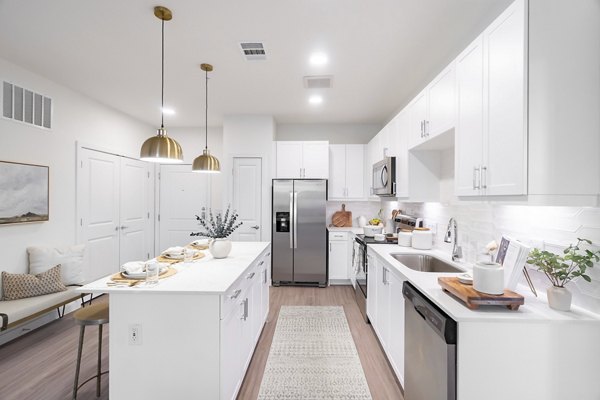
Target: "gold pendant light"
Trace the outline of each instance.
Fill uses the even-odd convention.
[[[177,141],[167,136],[167,131],[164,127],[164,22],[172,20],[172,12],[166,7],[158,6],[154,8],[154,15],[161,20],[162,27],[161,76],[161,126],[157,131],[157,135],[146,140],[141,147],[140,155],[140,159],[146,161],[162,163],[179,163],[183,162],[183,155],[181,147]]]
[[[201,63],[201,68],[205,73],[205,84],[206,88],[205,95],[205,146],[203,154],[194,159],[192,169],[194,172],[209,173],[220,173],[220,164],[218,159],[210,154],[207,143],[208,133],[208,72],[213,71],[213,65]]]

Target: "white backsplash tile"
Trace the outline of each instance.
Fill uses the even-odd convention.
[[[405,213],[424,218],[427,223],[437,224],[437,232],[434,239],[434,246],[444,251],[450,252],[452,246],[443,242],[449,218],[453,217],[458,221],[459,243],[463,248],[463,254],[467,262],[474,263],[486,244],[493,240],[499,242],[502,235],[507,235],[533,247],[543,248],[549,251],[560,251],[571,243],[575,243],[578,237],[586,238],[600,245],[600,208],[517,206],[509,206],[483,202],[464,203],[458,204],[426,203],[400,203],[400,207]],[[573,294],[573,304],[600,314],[600,264],[596,264],[589,272],[593,282],[589,283],[579,279],[566,285]],[[550,285],[548,279],[541,273],[534,269],[529,270],[537,291],[545,294],[545,289]],[[525,284],[524,278],[521,283]]]
[[[368,220],[376,217],[381,207],[380,203],[377,201],[354,201],[350,202],[336,201],[327,201],[326,216],[327,225],[330,225],[332,221],[332,217],[334,213],[342,209],[342,204],[345,204],[346,208],[345,209],[352,212],[352,222],[353,226],[358,227],[358,217],[362,215]]]

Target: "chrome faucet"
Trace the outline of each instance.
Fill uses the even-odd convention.
[[[462,258],[462,248],[458,244],[457,224],[456,220],[452,217],[449,221],[447,229],[444,240],[444,242],[449,243],[453,243],[452,254],[452,262]]]

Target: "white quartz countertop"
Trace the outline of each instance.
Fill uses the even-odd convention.
[[[328,226],[327,229],[331,232],[351,232],[355,234],[362,234],[364,233],[363,228],[359,227],[340,227]]]
[[[108,286],[107,283],[110,279],[110,275],[81,287],[78,291],[88,293],[140,293],[144,292],[169,293],[224,294],[235,282],[265,250],[271,244],[267,242],[233,242],[231,254],[225,259],[214,259],[208,250],[204,251],[205,257],[195,261],[187,263],[180,262],[172,265],[177,271],[176,275],[160,280],[157,285],[147,287],[142,284],[131,287],[124,287]]]
[[[447,276],[458,276],[460,273],[432,273],[415,271],[405,266],[390,255],[394,253],[423,253],[430,254],[449,262],[466,271],[472,271],[472,265],[461,263],[452,262],[449,254],[436,250],[416,250],[411,248],[388,244],[373,244],[368,246],[369,250],[377,255],[379,259],[384,261],[398,273],[411,283],[433,302],[451,316],[454,320],[466,322],[521,321],[558,322],[563,321],[569,323],[579,322],[592,323],[600,323],[600,316],[573,306],[570,312],[561,312],[549,308],[544,293],[538,288],[538,299],[533,295],[527,286],[518,286],[516,292],[525,297],[525,304],[515,311],[510,310],[502,306],[481,306],[476,310],[469,309],[462,301],[443,291],[437,281],[438,277]]]

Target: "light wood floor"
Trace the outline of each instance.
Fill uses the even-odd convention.
[[[22,337],[0,347],[0,397],[4,400],[62,400],[71,398],[79,330],[73,322],[72,315],[68,314],[63,319],[55,321]],[[348,286],[335,286],[324,289],[297,287],[287,287],[271,288],[271,297],[269,317],[263,331],[238,397],[241,400],[256,400],[271,344],[280,307],[284,305],[338,305],[344,308],[366,377],[374,400],[402,400],[402,394],[389,365],[370,326],[365,323],[355,302],[353,289]],[[87,327],[82,361],[81,382],[94,374],[97,348],[97,327]],[[95,383],[90,382],[79,390],[78,400],[95,399]],[[103,346],[103,370],[108,369],[108,329],[105,327]],[[102,385],[102,395],[99,399],[108,399],[108,377],[104,374]],[[107,301],[106,295],[94,301]]]
[[[269,315],[242,386],[237,400],[253,400],[257,398],[274,332],[281,305],[332,305],[343,306],[349,325],[373,399],[378,400],[403,400],[402,393],[389,364],[370,325],[365,323],[355,300],[353,287],[349,286],[331,286],[327,288],[290,287],[271,287],[270,292],[270,308]]]

